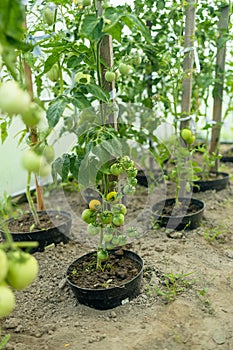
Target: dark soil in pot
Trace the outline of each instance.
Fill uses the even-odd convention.
[[[170,198],[157,203],[153,205],[152,210],[154,213],[153,218],[160,226],[169,228],[170,229],[180,230],[187,229],[192,229],[197,228],[200,224],[204,213],[205,203],[200,200],[192,198],[191,199],[185,198],[179,198],[179,203],[177,206],[175,198]]]
[[[68,212],[62,211],[57,211],[49,210],[47,211],[39,211],[38,213],[40,224],[38,227],[35,225],[33,217],[31,213],[27,213],[18,218],[13,219],[9,219],[7,222],[8,228],[15,242],[32,241],[38,241],[38,246],[30,251],[32,253],[39,251],[43,251],[45,247],[51,244],[67,243],[69,239],[72,221],[71,216]],[[0,231],[0,232],[4,239],[4,232]]]
[[[201,179],[197,181],[194,181],[193,185],[193,192],[201,192],[210,190],[214,190],[218,191],[222,190],[226,188],[229,182],[229,174],[224,172],[212,172],[208,175],[210,176],[206,179]]]
[[[126,250],[121,249],[117,250],[109,251],[109,259],[103,265],[103,270],[96,269],[96,252],[89,253],[77,259],[68,267],[67,274],[67,280],[79,303],[98,309],[110,309],[123,304],[137,296],[140,292],[140,288],[143,270],[143,261],[136,253]]]

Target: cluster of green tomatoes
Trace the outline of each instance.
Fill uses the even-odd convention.
[[[19,250],[13,250],[5,251],[2,244],[0,247],[0,313],[0,319],[7,316],[14,310],[16,302],[14,293],[12,289],[18,290],[22,290],[26,288],[34,281],[38,274],[38,264],[37,260],[33,256],[26,252]]]
[[[104,196],[102,196],[102,200],[94,199],[89,202],[89,208],[84,210],[82,213],[82,220],[89,225],[87,227],[87,232],[92,236],[99,235],[102,231],[104,243],[106,249],[111,249],[117,246],[125,245],[127,241],[127,237],[123,233],[121,227],[124,225],[127,209],[125,205],[119,202],[123,194],[134,194],[136,189],[137,179],[136,180],[137,171],[132,160],[127,156],[118,159],[110,166],[110,174],[124,179],[124,184],[121,191],[113,191],[109,192]],[[136,235],[136,230],[130,227],[127,231],[127,235],[132,237]]]

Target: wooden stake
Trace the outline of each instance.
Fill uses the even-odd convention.
[[[211,140],[210,149],[210,153],[218,153],[220,138],[221,127],[222,115],[223,89],[224,85],[225,61],[226,55],[226,43],[222,44],[227,31],[229,23],[230,5],[226,5],[220,9],[219,21],[218,25],[219,35],[217,39],[217,53],[215,71],[215,84],[213,93],[214,97],[213,114],[213,120],[215,123],[212,127]],[[218,171],[218,161],[216,161],[214,168],[211,170]]]
[[[181,105],[182,119],[190,115],[191,106],[192,84],[193,63],[194,59],[194,46],[195,24],[195,18],[196,8],[194,0],[187,0],[185,15],[185,26],[184,49],[184,54],[183,71],[184,77],[183,75],[182,90],[182,101]],[[185,127],[189,126],[189,120],[185,121],[181,121],[181,130]]]

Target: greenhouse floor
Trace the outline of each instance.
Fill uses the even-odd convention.
[[[96,248],[96,243],[88,239],[85,229],[86,225],[80,221],[80,213],[84,207],[79,193],[70,191],[65,193],[53,190],[47,198],[47,205],[72,210],[73,217],[72,238],[68,244],[51,247],[43,252],[34,254],[40,264],[40,272],[36,281],[26,290],[16,292],[17,305],[15,311],[6,319],[1,322],[2,334],[10,333],[11,337],[5,349],[26,350],[53,350],[57,349],[90,350],[101,350],[105,349],[116,350],[233,350],[233,204],[232,187],[230,184],[226,189],[218,192],[211,191],[195,194],[194,197],[204,200],[207,205],[201,227],[194,230],[182,232],[171,232],[161,228],[151,230],[150,215],[151,198],[146,205],[146,190],[139,188],[136,197],[129,205],[128,217],[134,218],[144,229],[144,233],[140,238],[129,243],[128,248],[140,254],[144,261],[144,273],[141,294],[130,302],[110,310],[100,311],[78,304],[64,277],[68,265],[79,256]],[[233,173],[233,167],[230,163],[222,165],[224,169]]]

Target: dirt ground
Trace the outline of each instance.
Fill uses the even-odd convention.
[[[128,303],[111,310],[101,311],[78,304],[64,278],[68,265],[78,257],[96,248],[96,242],[88,239],[84,225],[79,218],[84,205],[79,193],[70,191],[65,192],[55,191],[45,193],[48,206],[72,211],[73,220],[71,238],[68,244],[52,247],[34,255],[38,259],[40,270],[37,280],[27,289],[16,293],[17,306],[14,312],[7,318],[1,321],[2,334],[11,333],[11,338],[5,349],[13,350],[58,350],[62,349],[83,350],[184,350],[233,350],[233,238],[232,234],[233,220],[233,204],[232,187],[230,184],[226,189],[219,192],[211,191],[195,194],[194,197],[204,200],[206,204],[205,212],[202,224],[198,229],[182,232],[165,230],[164,228],[151,228],[150,211],[153,200],[164,197],[159,193],[154,197],[149,195],[145,189],[138,188],[136,198],[128,203],[130,220],[134,220],[143,229],[143,233],[139,239],[132,241],[128,247],[140,255],[144,261],[144,274],[140,295]],[[222,169],[233,174],[233,164],[222,164]]]

